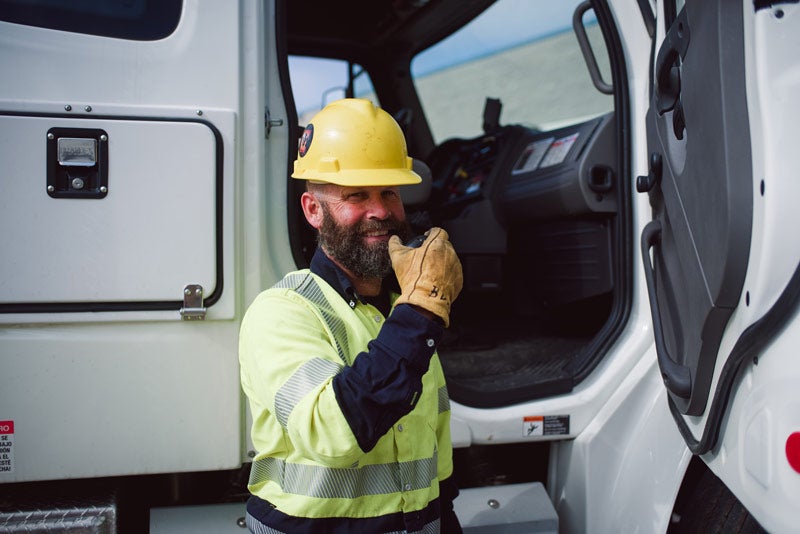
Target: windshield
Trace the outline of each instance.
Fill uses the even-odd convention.
[[[572,15],[579,2],[575,0],[553,2],[549,0],[499,0],[496,4],[453,35],[417,55],[412,62],[412,76],[435,140],[437,144],[451,137],[470,137],[483,133],[483,108],[487,98],[499,99],[502,104],[500,124],[514,123],[541,129],[548,129],[606,113],[613,108],[613,98],[598,91],[593,85],[572,27]],[[584,15],[584,22],[604,80],[610,80],[607,52],[596,20],[591,10]]]

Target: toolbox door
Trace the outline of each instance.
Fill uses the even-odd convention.
[[[21,114],[4,114],[0,116],[0,160],[6,163],[7,178],[0,200],[0,247],[4,256],[4,275],[0,280],[0,311],[8,313],[64,312],[180,309],[184,304],[184,289],[192,284],[191,292],[201,288],[206,307],[217,299],[221,284],[219,239],[222,157],[221,135],[212,124],[199,120],[93,118],[78,120],[61,116],[33,116]]]

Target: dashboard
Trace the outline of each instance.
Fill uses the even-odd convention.
[[[433,177],[431,207],[435,219],[442,221],[461,216],[471,203],[483,201],[490,202],[495,217],[504,224],[594,213],[613,213],[617,209],[615,190],[615,150],[613,114],[607,114],[582,123],[548,131],[541,131],[514,125],[501,127],[495,131],[473,139],[452,139],[439,146],[428,159]]]
[[[464,270],[464,301],[480,303],[491,295],[503,295],[506,302],[521,302],[524,309],[534,302],[551,305],[575,302],[609,292],[613,286],[611,254],[612,246],[611,221],[618,208],[618,182],[615,117],[611,113],[576,124],[544,131],[516,125],[503,126],[476,138],[448,140],[437,147],[427,159],[432,175],[431,195],[423,210],[426,228],[435,225],[445,229],[461,259]],[[481,304],[474,304],[477,315],[483,314]]]

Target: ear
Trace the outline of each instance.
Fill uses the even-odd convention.
[[[323,217],[322,208],[320,202],[312,193],[304,192],[301,197],[301,205],[305,216],[310,225],[315,229],[319,229],[322,225]]]

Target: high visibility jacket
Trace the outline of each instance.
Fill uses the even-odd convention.
[[[382,327],[406,306],[406,313],[417,314],[404,304],[393,311],[388,321],[374,306],[356,301],[348,302],[322,278],[306,269],[291,274],[256,298],[244,317],[240,335],[241,381],[252,411],[252,440],[256,451],[248,489],[255,495],[291,516],[309,518],[367,518],[421,510],[439,496],[439,483],[453,474],[449,404],[443,371],[431,338],[421,340],[401,338],[400,344],[424,344],[432,354],[426,371],[422,369],[421,386],[408,400],[412,410],[387,424],[392,426],[365,449],[351,427],[345,412],[360,409],[358,405],[341,407],[332,381],[358,358],[368,358],[367,345],[378,337]],[[404,346],[394,346],[397,360],[403,358]]]

